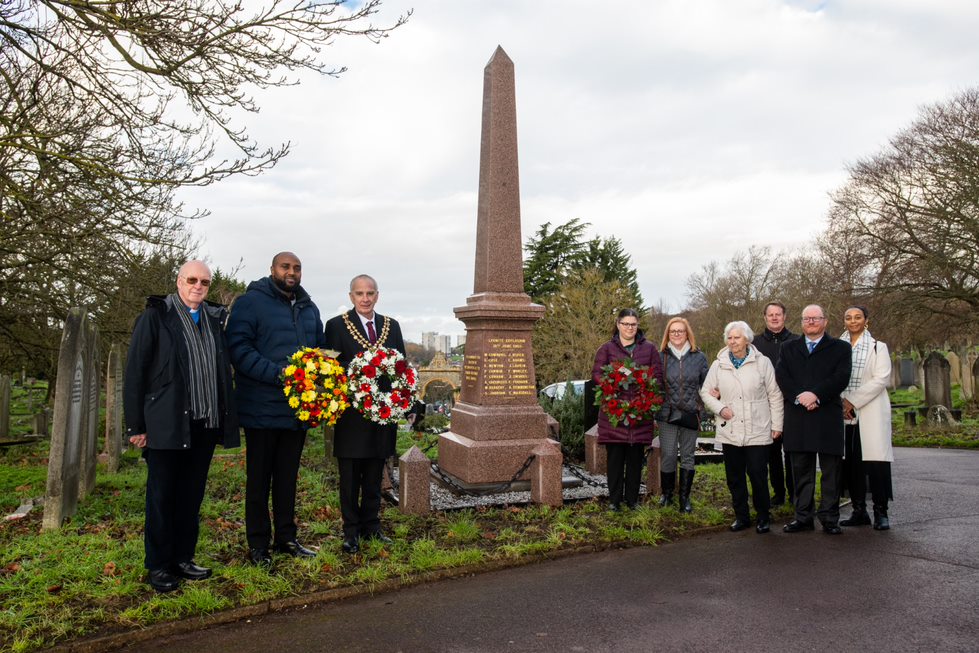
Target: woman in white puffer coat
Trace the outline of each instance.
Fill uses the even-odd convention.
[[[771,362],[750,345],[754,335],[749,325],[741,320],[726,325],[724,335],[727,346],[719,352],[708,373],[700,393],[706,407],[716,415],[716,441],[722,443],[727,482],[731,495],[736,518],[729,530],[737,532],[751,526],[746,475],[751,483],[752,502],[757,514],[756,532],[760,534],[770,531],[770,502],[767,473],[769,445],[781,435],[784,411],[783,398],[775,379],[774,369]]]

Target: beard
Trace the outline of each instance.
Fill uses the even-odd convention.
[[[272,280],[274,285],[282,292],[286,294],[292,294],[296,286],[298,286],[298,283],[292,286],[288,285],[288,284],[285,278],[279,278],[272,275]]]

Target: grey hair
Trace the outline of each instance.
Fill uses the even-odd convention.
[[[368,281],[372,284],[375,291],[378,291],[378,285],[376,280],[372,276],[365,274],[360,274],[351,279],[350,284],[350,291],[353,291],[355,283],[359,281],[364,280]]]
[[[753,342],[754,334],[750,326],[745,321],[733,321],[724,326],[724,339],[726,340],[731,331],[736,329],[741,331],[749,343]]]

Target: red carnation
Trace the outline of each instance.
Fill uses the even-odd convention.
[[[400,375],[404,374],[407,368],[407,362],[403,360],[398,360],[395,365],[395,370],[396,374]]]
[[[365,409],[369,409],[373,406],[373,401],[371,396],[367,396],[364,400],[364,407]]]
[[[379,416],[383,419],[389,418],[391,414],[391,410],[388,406],[384,405],[379,410]]]
[[[376,377],[377,371],[375,367],[371,366],[367,366],[363,368],[362,372],[365,377],[372,379]]]

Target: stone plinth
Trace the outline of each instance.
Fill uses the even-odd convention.
[[[399,458],[399,509],[405,514],[424,515],[431,511],[431,491],[430,484],[431,462],[428,458],[417,446],[413,446]]]
[[[98,332],[90,322],[86,320],[89,327],[86,349],[87,362],[84,395],[87,399],[82,434],[79,476],[79,500],[86,497],[95,489],[98,454],[101,449],[99,445],[99,415],[101,388],[100,361]]]
[[[558,447],[552,443],[543,443],[534,448],[532,452],[535,458],[530,467],[531,475],[531,502],[559,508],[563,504],[562,481],[563,457]]]
[[[450,431],[439,438],[439,465],[443,472],[470,486],[508,482],[537,446],[548,441],[547,415],[537,403],[531,336],[534,323],[543,316],[544,307],[532,303],[523,290],[522,253],[513,62],[499,47],[485,68],[477,220],[474,289],[465,306],[454,309],[457,317],[466,324],[466,345],[460,400],[453,409]]]
[[[645,481],[647,498],[658,495],[662,492],[660,475],[661,467],[661,448],[659,436],[654,438],[651,446],[648,451],[647,456],[646,478]]]
[[[589,429],[584,435],[585,459],[585,466],[587,471],[592,474],[607,474],[607,452],[604,446],[598,443],[597,424]]]

